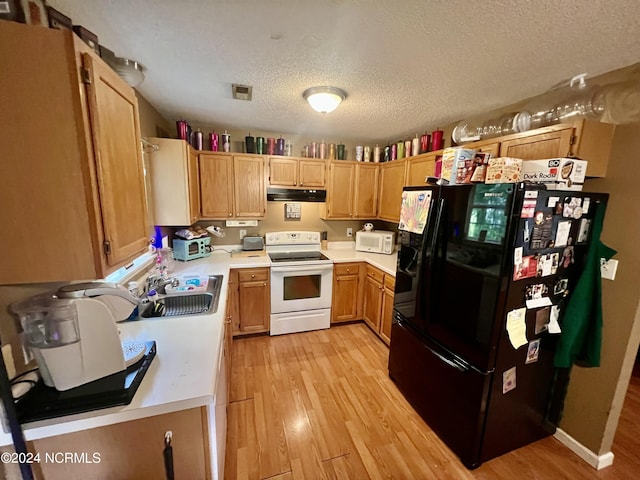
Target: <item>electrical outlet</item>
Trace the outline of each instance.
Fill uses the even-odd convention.
[[[353,235],[353,229],[351,228],[347,228],[347,237],[352,237]]]
[[[614,259],[607,260],[601,259],[601,277],[605,279],[614,280],[616,275],[618,264],[618,260]]]
[[[1,350],[2,350],[3,361],[4,361],[7,372],[8,378],[11,379],[16,375],[16,371],[12,354],[12,349],[11,344],[7,344],[2,346]]]
[[[241,240],[246,236],[247,232],[245,229],[240,229],[239,232],[240,240]]]

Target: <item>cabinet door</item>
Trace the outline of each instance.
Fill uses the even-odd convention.
[[[392,222],[398,222],[399,220],[401,203],[402,189],[404,185],[405,167],[405,160],[396,160],[381,166],[380,192],[378,212],[378,218],[384,220]]]
[[[269,269],[244,269],[239,271],[239,291],[238,296],[240,323],[240,333],[252,333],[265,332],[269,331],[270,307],[270,298]],[[252,280],[247,280],[247,278],[252,278]]]
[[[378,186],[378,179],[379,169],[378,165],[372,164],[363,164],[356,165],[356,174],[354,188],[355,192],[354,207],[354,217],[362,219],[371,219],[376,218]]]
[[[355,169],[355,163],[337,162],[331,162],[329,168],[329,186],[327,194],[328,198],[327,205],[327,218],[336,219],[348,219],[353,217],[353,204]]]
[[[198,479],[211,478],[211,465],[209,449],[208,416],[205,407],[189,409],[47,438],[35,440],[29,448],[30,452],[39,452],[43,458],[46,452],[94,452],[100,454],[100,462],[41,462],[38,466],[42,476],[37,478],[78,480],[105,478],[113,480],[142,479],[166,479],[163,457],[164,440],[165,432],[171,431],[175,479]],[[92,453],[88,453],[88,459],[92,460]]]
[[[479,153],[489,153],[491,156],[491,158],[498,157],[500,153],[500,143],[496,142],[497,143],[493,143],[480,146],[475,148]]]
[[[264,217],[266,210],[266,199],[265,176],[264,158],[255,156],[234,156],[233,158],[235,181],[235,192],[234,196],[235,216],[240,218],[247,217]]]
[[[426,179],[435,175],[435,166],[436,154],[428,154],[426,155],[421,155],[417,157],[409,159],[406,166],[407,172],[406,186],[422,186],[427,185]]]
[[[380,335],[384,342],[388,345],[390,344],[390,340],[392,320],[393,316],[394,294],[395,278],[389,275],[385,275],[385,287],[383,291],[383,299],[382,299]]]
[[[323,160],[304,160],[302,158],[299,162],[298,173],[299,171],[299,186],[307,188],[324,188],[326,183],[326,162]]]
[[[96,160],[96,170],[107,265],[115,266],[141,253],[147,248],[150,229],[147,219],[145,190],[138,116],[138,105],[135,93],[119,76],[104,63],[93,60],[89,53],[82,54],[83,65],[91,79],[86,85],[94,153]]]
[[[269,185],[296,187],[298,183],[297,173],[298,167],[298,161],[290,158],[270,157],[269,160]]]
[[[214,219],[225,219],[233,216],[233,159],[231,155],[220,155],[200,154],[199,159],[200,182],[201,194],[201,205],[202,217]]]
[[[374,278],[368,275],[365,277],[364,294],[363,319],[377,334],[380,330],[381,311],[382,303],[383,285]]]
[[[195,223],[200,218],[200,184],[198,166],[198,157],[196,151],[189,147],[188,148],[187,170],[188,176],[189,209],[191,224]]]
[[[359,264],[347,263],[349,264],[339,264],[334,267],[333,295],[332,302],[332,323],[337,323],[354,320],[358,319],[358,299],[360,280],[360,268]]]
[[[500,144],[500,156],[518,158],[526,160],[537,159],[542,159],[558,157],[564,157],[570,154],[571,148],[571,141],[573,134],[573,128],[567,128],[565,129],[523,137],[505,141]]]
[[[228,285],[228,294],[227,301],[228,303],[227,314],[231,322],[233,333],[240,332],[239,300],[238,293],[239,293],[238,270],[230,270]]]

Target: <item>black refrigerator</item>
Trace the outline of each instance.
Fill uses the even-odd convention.
[[[413,407],[468,468],[475,468],[483,462],[554,433],[561,412],[567,377],[554,368],[553,359],[564,309],[581,272],[591,237],[591,228],[596,210],[606,208],[607,194],[548,190],[543,185],[520,183],[417,187],[404,187],[389,363],[389,375]]]

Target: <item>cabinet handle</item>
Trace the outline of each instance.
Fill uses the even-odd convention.
[[[251,278],[255,278],[255,275],[253,274],[252,273]]]
[[[347,273],[350,273],[350,269],[347,269]]]
[[[301,181],[300,186],[303,186],[303,183]]]
[[[266,282],[263,282],[263,286],[267,287],[265,286],[267,285]]]
[[[336,281],[340,281],[340,277],[338,277],[337,276]]]
[[[298,185],[297,182],[294,182],[294,186],[297,186]]]
[[[228,216],[231,217],[232,215],[232,213],[229,213]]]

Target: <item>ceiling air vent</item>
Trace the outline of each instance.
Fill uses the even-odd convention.
[[[234,99],[252,101],[252,86],[236,84],[232,84],[232,96]]]

